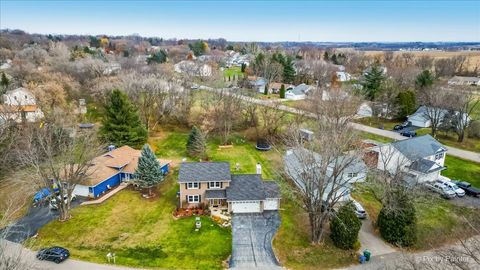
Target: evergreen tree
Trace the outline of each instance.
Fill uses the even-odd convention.
[[[353,249],[358,241],[358,233],[361,227],[361,222],[355,213],[354,207],[350,202],[340,208],[335,218],[331,221],[330,226],[331,232],[330,236],[336,246],[343,249]]]
[[[337,59],[337,55],[334,53],[331,58],[332,63],[334,64],[338,64]]]
[[[0,94],[4,94],[10,83],[9,79],[6,76],[4,72],[2,72],[2,75],[0,81],[1,89]]]
[[[151,188],[156,185],[163,181],[164,177],[161,170],[161,166],[154,153],[148,144],[144,144],[141,154],[138,161],[138,165],[136,169],[134,174],[135,182],[142,188],[149,188],[149,194],[151,197]]]
[[[385,77],[382,70],[378,65],[373,65],[370,70],[365,73],[363,83],[362,82],[364,94],[367,99],[371,101],[375,100],[381,89],[382,82],[384,81]]]
[[[432,74],[429,70],[424,70],[417,76],[415,81],[415,85],[417,89],[423,89],[432,85],[433,85],[434,79],[434,78]]]
[[[323,57],[324,61],[328,61],[327,62],[331,59],[330,58],[328,51],[325,51]]]
[[[268,84],[266,84],[264,88],[264,95],[268,95]]]
[[[285,89],[285,85],[282,84],[279,92],[280,96],[280,98],[284,99],[285,98],[285,94],[286,90]]]
[[[190,156],[197,157],[203,157],[205,156],[206,148],[206,144],[204,135],[201,132],[196,126],[193,126],[188,138],[186,146],[187,151]]]
[[[284,82],[288,83],[292,83],[294,81],[295,77],[295,70],[293,65],[293,61],[291,57],[286,57],[283,64],[283,78]]]
[[[411,91],[407,90],[408,91],[403,91],[398,94],[396,101],[397,106],[399,107],[399,111],[398,116],[400,118],[404,118],[413,113],[416,109],[416,100],[415,93]]]
[[[160,50],[158,51],[147,58],[147,62],[148,64],[155,63],[165,63],[167,60],[167,54],[165,50]]]
[[[241,66],[241,72],[244,73],[245,73],[246,69],[246,63],[242,63]]]
[[[146,142],[148,134],[146,129],[140,120],[136,109],[133,104],[129,101],[128,96],[119,90],[115,88],[109,96],[107,103],[105,106],[105,114],[103,118],[102,125],[100,133],[105,140],[117,146],[129,145],[131,146],[138,147],[142,145]]]

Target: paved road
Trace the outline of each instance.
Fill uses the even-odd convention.
[[[272,241],[273,237],[280,225],[280,218],[277,211],[266,211],[262,214],[234,214],[232,220],[232,254],[230,262],[230,269],[281,269],[272,249]]]
[[[400,135],[399,133],[387,130],[384,130],[360,124],[356,123],[351,123],[352,127],[355,129],[366,132],[385,137],[396,140],[403,140],[408,138]],[[449,155],[461,158],[480,163],[480,153],[476,152],[468,151],[460,149],[454,147],[446,146],[448,150]],[[231,94],[242,100],[264,106],[268,106],[272,107],[273,105],[272,101],[268,100],[262,100],[238,94]],[[305,115],[309,117],[315,117],[313,113],[311,113],[298,109],[290,107],[283,105],[276,107],[281,110],[296,114],[300,114]],[[200,86],[200,89],[204,90],[213,91],[220,91],[223,89],[215,89],[210,87],[204,86]],[[229,91],[232,89],[224,89]]]
[[[0,256],[6,256],[12,258],[16,258],[20,257],[22,260],[22,266],[18,269],[41,270],[139,270],[139,268],[118,267],[111,265],[105,265],[92,263],[69,259],[59,264],[47,261],[40,261],[35,258],[36,252],[27,249],[21,246],[20,244],[0,239],[0,252],[4,252]]]
[[[58,211],[54,210],[50,210],[47,205],[42,205],[44,206],[31,207],[28,212],[25,216],[18,220],[14,224],[7,226],[7,234],[6,239],[13,242],[20,243],[24,241],[28,238],[36,234],[39,229],[51,221],[58,217]],[[84,199],[79,198],[71,203],[71,207],[73,208],[79,205]]]

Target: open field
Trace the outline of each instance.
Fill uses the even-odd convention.
[[[227,68],[223,70],[224,77],[231,77],[233,79],[234,75],[236,77],[243,77],[244,75],[241,71],[241,67],[236,66],[232,66],[234,67]]]
[[[101,205],[81,206],[72,211],[73,219],[63,223],[55,221],[48,224],[40,230],[37,238],[31,242],[36,247],[59,245],[69,249],[73,258],[100,263],[107,263],[105,255],[109,252],[116,252],[117,264],[140,267],[184,268],[193,269],[222,269],[222,261],[226,259],[231,252],[231,234],[230,229],[220,227],[207,217],[202,217],[202,227],[200,231],[195,232],[195,217],[174,220],[172,214],[175,207],[177,189],[176,176],[170,175],[159,187],[158,191],[159,197],[152,200],[143,199],[138,191],[128,190],[121,191]]]
[[[476,65],[480,65],[480,51],[395,51],[394,56],[400,55],[404,53],[410,53],[417,57],[428,56],[433,57],[431,58],[438,59],[452,57],[462,55],[467,57],[469,69],[474,69]],[[384,51],[365,51],[366,55],[371,56],[379,56],[383,55]]]

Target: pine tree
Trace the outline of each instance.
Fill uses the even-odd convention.
[[[285,85],[282,84],[280,89],[279,92],[280,98],[284,99],[285,98],[285,94],[286,90],[285,89]]]
[[[327,63],[330,59],[328,51],[325,51],[323,57],[324,61],[327,61]]]
[[[331,233],[330,236],[335,245],[336,246],[343,249],[353,249],[358,241],[358,233],[360,229],[362,224],[358,217],[356,216],[354,208],[352,204],[348,203],[340,208],[338,212],[330,224]]]
[[[291,57],[286,57],[283,64],[283,78],[284,82],[288,83],[292,83],[295,78],[295,70],[293,66],[293,61]]]
[[[163,181],[164,177],[161,170],[161,166],[154,153],[148,144],[145,144],[142,149],[141,155],[139,158],[137,167],[134,174],[135,182],[142,188],[149,188],[149,196],[151,196],[151,188],[156,185]]]
[[[115,88],[110,95],[107,103],[105,106],[105,114],[103,118],[102,125],[100,133],[107,142],[120,146],[127,145],[138,147],[142,145],[146,142],[148,134],[146,129],[140,120],[136,108],[130,102],[127,95]]]
[[[268,95],[268,85],[267,83],[264,87],[264,95]]]
[[[1,89],[0,94],[4,94],[6,89],[7,89],[10,83],[10,82],[6,76],[4,72],[2,72],[2,75],[0,81]]]
[[[433,85],[434,79],[434,78],[430,71],[428,70],[424,70],[417,76],[415,81],[415,85],[417,89],[423,89],[432,85]]]
[[[201,157],[205,156],[206,148],[206,144],[204,135],[201,132],[196,126],[193,126],[188,138],[186,146],[187,151],[190,156],[197,157]]]
[[[246,67],[246,63],[242,63],[241,66],[241,72],[244,73],[245,73],[247,65]]]
[[[366,72],[364,76],[364,80],[362,84],[365,97],[369,100],[372,101],[376,98],[381,89],[382,84],[385,78],[382,70],[378,65],[374,65],[370,70]]]

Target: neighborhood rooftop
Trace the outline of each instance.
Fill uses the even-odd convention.
[[[423,158],[437,154],[439,152],[446,151],[445,147],[432,137],[429,135],[425,135],[417,137],[409,139],[393,142],[392,145],[406,157],[411,160],[415,160]]]
[[[227,181],[231,180],[230,165],[228,162],[182,162],[181,165],[181,169],[179,173],[178,180],[179,183],[196,182],[223,181]]]
[[[272,181],[262,181],[261,175],[257,174],[240,174],[236,175],[232,175],[232,181],[230,185],[226,190],[227,200],[230,201],[264,200],[267,198],[278,198],[280,197],[278,185]]]

